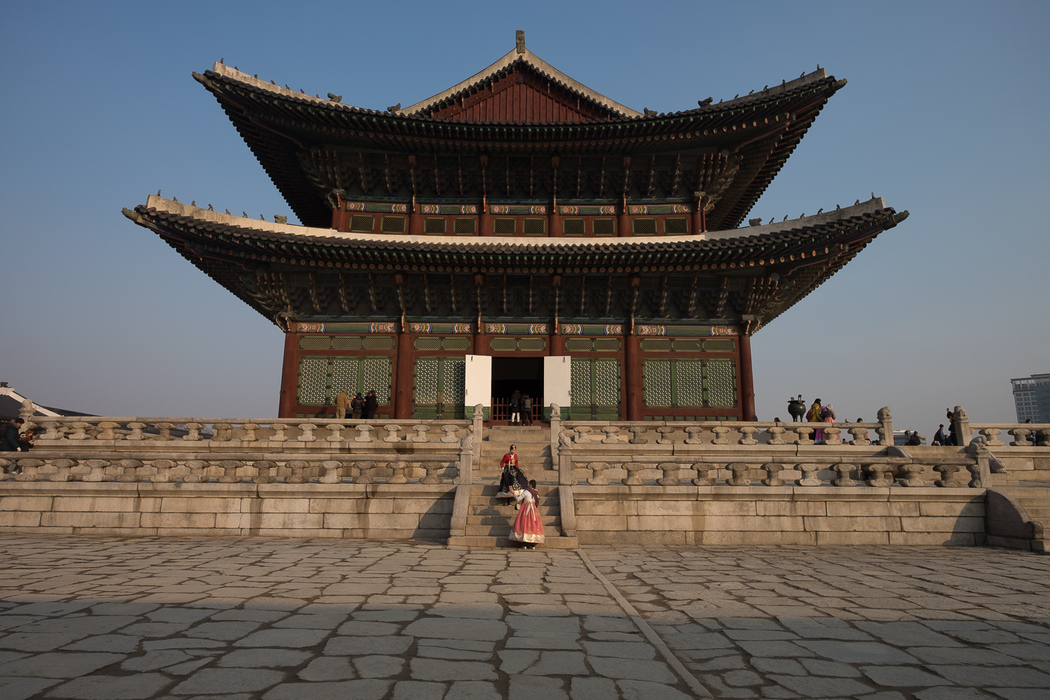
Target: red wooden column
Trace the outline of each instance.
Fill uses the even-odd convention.
[[[298,402],[299,342],[299,334],[288,331],[285,335],[285,343],[279,400],[278,417],[283,418],[294,417],[296,406]]]
[[[641,352],[641,337],[636,335],[627,335],[624,339],[625,344],[624,361],[625,395],[625,421],[643,421],[644,399],[644,389]]]
[[[755,399],[752,368],[752,359],[750,341],[750,337],[742,327],[739,337],[740,380],[742,420],[747,421],[757,420],[755,406]]]
[[[554,332],[549,335],[549,350],[548,354],[551,356],[563,356],[567,354],[565,347],[565,336],[557,333],[557,328],[553,328]]]
[[[394,402],[394,418],[399,420],[412,418],[414,403],[414,335],[409,333],[402,333],[397,336]]]

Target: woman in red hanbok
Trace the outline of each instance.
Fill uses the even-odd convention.
[[[536,489],[536,480],[530,480],[528,488],[516,494],[516,498],[520,504],[518,513],[509,538],[512,541],[523,543],[527,549],[534,549],[536,544],[544,542],[544,531],[542,521],[538,509],[538,503],[539,495]]]

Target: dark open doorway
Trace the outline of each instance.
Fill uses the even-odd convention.
[[[533,401],[533,422],[542,417],[543,396],[543,358],[513,358],[493,357],[492,362],[492,420],[497,421],[509,420],[507,409],[511,394],[516,389],[523,395],[529,395]]]

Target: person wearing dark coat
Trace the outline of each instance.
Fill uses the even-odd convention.
[[[374,390],[370,390],[365,398],[364,405],[363,418],[368,419],[373,419],[378,408],[378,402],[376,394]]]
[[[940,424],[938,429],[935,434],[931,445],[947,445],[947,439],[944,432],[944,425]]]
[[[14,418],[4,425],[2,439],[0,439],[0,451],[18,451],[19,447],[20,432],[20,428],[24,423],[23,418]]]

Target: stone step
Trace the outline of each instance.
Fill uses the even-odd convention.
[[[486,444],[516,444],[520,449],[523,444],[533,444],[538,443],[549,444],[550,438],[550,428],[543,426],[494,426],[484,430],[483,448]]]
[[[482,526],[495,526],[508,527],[514,522],[514,517],[500,514],[485,514],[483,515],[468,515],[466,520],[468,528],[473,525]],[[541,515],[541,520],[545,528],[550,527],[557,528],[560,532],[560,514],[551,514]]]
[[[513,548],[524,549],[520,543],[510,541],[504,536],[467,535],[448,538],[448,547],[477,547],[500,548]],[[578,537],[552,536],[548,535],[543,543],[536,546],[536,550],[549,549],[575,549],[579,547]]]

